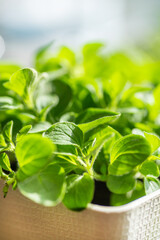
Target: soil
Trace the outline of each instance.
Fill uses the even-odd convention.
[[[106,186],[106,183],[98,181],[95,181],[95,190],[94,197],[92,201],[92,203],[105,206],[110,206],[110,193]]]

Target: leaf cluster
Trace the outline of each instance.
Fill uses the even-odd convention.
[[[92,43],[85,45],[79,54],[66,47],[51,51],[51,43],[37,51],[34,61],[34,68],[22,68],[17,65],[0,63],[0,176],[4,183],[3,193],[5,198],[10,185],[14,189],[18,188],[23,195],[37,203],[47,206],[54,206],[61,202],[70,209],[79,211],[87,207],[88,203],[92,202],[95,192],[95,181],[103,181],[110,193],[111,205],[119,205],[127,203],[152,192],[160,188],[159,174],[160,158],[160,132],[159,127],[160,111],[159,96],[160,92],[159,63],[148,57],[141,56],[141,62],[123,53],[106,54],[103,43]]]

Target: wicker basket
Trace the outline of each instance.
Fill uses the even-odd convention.
[[[90,204],[88,209],[78,213],[67,210],[64,206],[58,205],[57,207],[49,208],[38,205],[25,198],[17,191],[10,191],[6,199],[0,198],[0,240],[160,240],[160,189],[152,194],[141,198],[129,204],[119,207],[103,207]]]

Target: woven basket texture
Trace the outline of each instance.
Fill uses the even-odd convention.
[[[160,192],[149,199],[144,197],[144,201],[141,201],[140,204],[135,204],[135,207],[128,208],[120,211],[117,206],[117,211],[100,211],[89,208],[81,212],[73,212],[68,210],[61,204],[56,207],[49,207],[49,208],[38,205],[25,198],[17,191],[10,191],[6,199],[0,198],[0,240],[160,240]]]

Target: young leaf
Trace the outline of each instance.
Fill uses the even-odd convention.
[[[46,131],[44,135],[50,139],[51,139],[54,144],[61,145],[67,145],[82,146],[83,140],[83,134],[80,128],[73,123],[67,122],[63,122],[61,123],[57,123],[53,125]]]
[[[44,122],[39,122],[32,127],[32,129],[30,129],[29,133],[39,133],[44,132],[51,127],[51,124],[49,122],[43,121]]]
[[[52,118],[59,117],[64,111],[67,107],[71,101],[73,96],[73,93],[70,85],[66,83],[63,79],[57,79],[59,80],[54,80],[51,82],[51,86],[52,92],[51,91],[52,96],[56,94],[57,97],[58,95],[58,100],[59,100],[57,105],[51,109],[50,113],[51,117]]]
[[[93,198],[94,190],[94,182],[92,178],[89,174],[85,173],[83,175],[79,175],[75,174],[69,175],[66,180],[67,182],[67,188],[65,196],[63,200],[63,204],[68,208],[72,210],[81,210],[85,208],[86,208],[87,204],[91,202]]]
[[[79,123],[79,128],[85,133],[101,125],[107,124],[108,123],[116,119],[120,116],[120,113],[113,112],[103,109],[90,108],[86,110],[79,115],[76,120],[76,123]]]
[[[108,133],[105,133],[104,131],[102,136],[100,133],[99,137],[98,135],[96,139],[95,137],[95,140],[90,148],[89,147],[88,153],[88,157],[89,157],[93,156],[94,158],[95,159],[102,148],[105,142],[110,139],[113,135],[113,133],[106,132]]]
[[[0,156],[0,166],[5,170],[11,172],[12,171],[11,168],[9,159],[6,153],[1,153]]]
[[[37,50],[35,57],[35,64],[37,69],[39,66],[39,62],[41,64],[43,61],[43,59],[47,53],[48,50],[49,52],[49,50],[52,46],[53,45],[53,41],[43,46]]]
[[[147,160],[143,162],[141,166],[139,171],[145,176],[150,175],[154,176],[155,177],[159,177],[159,168],[158,166],[155,162]]]
[[[32,125],[27,125],[22,128],[20,130],[16,137],[16,142],[20,142],[18,141],[22,140],[23,137],[27,135],[27,134],[30,130],[32,127]]]
[[[54,206],[58,204],[63,199],[65,192],[66,187],[65,178],[65,174],[63,168],[57,165],[57,164],[53,164],[46,167],[46,168],[34,175],[29,177],[23,181],[18,183],[18,187],[21,193],[26,197],[37,203],[41,204],[45,206]]]
[[[61,166],[65,171],[66,175],[67,174],[71,172],[77,168],[78,168],[78,164],[76,160],[77,160],[77,156],[71,154],[69,155],[68,153],[68,155],[64,153],[59,153],[61,154],[57,154],[54,159],[54,162]]]
[[[151,149],[152,153],[156,151],[160,146],[160,139],[157,135],[145,132],[144,133],[144,134],[147,140],[150,144],[151,145]]]
[[[13,91],[18,94],[18,95],[24,99],[25,103],[32,107],[33,103],[32,101],[33,101],[32,97],[33,85],[36,81],[37,79],[37,74],[36,70],[35,70],[31,68],[25,68],[19,70],[12,75],[9,82],[4,83],[4,86],[9,89]]]
[[[61,47],[61,48],[59,52],[58,57],[63,63],[64,61],[64,64],[68,63],[67,65],[69,64],[70,66],[74,66],[76,61],[75,56],[75,54],[72,50],[65,46]]]
[[[93,166],[94,162],[96,159],[99,153],[106,141],[107,141],[114,136],[114,132],[110,130],[112,129],[107,126],[106,127],[102,127],[102,130],[99,126],[99,131],[97,131],[94,135],[94,133],[92,134],[90,140],[89,138],[89,143],[87,141],[87,145],[89,144],[88,148],[87,150],[87,154],[86,154],[89,159],[92,157],[92,164]],[[91,140],[92,136],[94,138],[92,142]]]
[[[157,179],[153,177],[148,177],[144,179],[144,185],[146,194],[149,194],[159,189],[160,189],[160,181]]]
[[[16,104],[13,98],[5,96],[6,97],[0,97],[0,111],[11,110],[21,108],[21,105],[20,104]]]
[[[112,147],[116,141],[122,137],[120,133],[111,127],[109,125],[108,128],[113,135],[110,139],[108,139],[107,143],[106,141],[103,147],[104,153],[106,155],[110,154]]]
[[[139,198],[146,195],[145,194],[143,183],[139,181],[137,181],[135,186],[133,190],[130,192],[126,194],[117,194],[113,193],[111,194],[110,203],[111,206],[118,206],[126,204]]]
[[[111,157],[109,169],[109,173],[112,175],[121,175],[126,174],[132,171],[136,166],[140,164],[148,158],[151,152],[151,149],[149,144],[147,140],[143,137],[139,135],[128,135],[126,136],[121,138],[117,141],[115,143],[111,151]]]
[[[93,43],[91,43],[85,44],[82,51],[85,58],[90,58],[92,56],[93,58],[93,55],[97,54],[99,50],[103,47],[104,47],[104,44],[102,43],[97,42],[97,43],[95,42]]]
[[[0,134],[0,148],[6,147],[7,145],[4,138],[2,134]]]
[[[40,113],[46,109],[48,108],[52,108],[52,107],[56,106],[59,101],[58,96],[54,95],[47,95],[43,94],[45,95],[40,94],[36,99],[36,106],[39,113],[40,111]]]
[[[11,143],[12,141],[12,137],[13,125],[13,121],[8,122],[5,126],[4,125],[3,132],[2,133],[7,144]]]
[[[19,96],[23,97],[26,93],[27,88],[34,82],[36,77],[37,77],[37,73],[34,69],[24,68],[25,69],[21,69],[16,72],[11,76],[10,81],[4,84],[5,87],[17,93]]]
[[[5,73],[12,74],[21,68],[20,67],[20,66],[13,64],[5,62],[0,62],[0,73]]]
[[[3,188],[3,197],[6,198],[9,188],[9,185],[7,184],[5,184]]]
[[[110,191],[117,194],[122,194],[126,193],[130,191],[134,188],[135,184],[135,180],[132,174],[125,174],[127,175],[120,176],[108,175],[107,182],[107,186]]]
[[[48,139],[41,136],[42,135],[37,135],[29,134],[31,135],[24,136],[22,140],[17,143],[15,151],[18,162],[20,167],[17,173],[17,177],[19,181],[22,181],[29,176],[31,176],[36,173],[40,171],[42,169],[49,163],[52,152],[53,154],[54,147],[53,143]]]
[[[137,86],[135,85],[134,87],[134,85],[125,91],[124,92],[122,96],[122,97],[121,101],[123,102],[127,100],[129,99],[127,98],[132,98],[130,97],[136,93],[140,92],[149,91],[152,89],[151,86],[147,86],[137,85]]]

